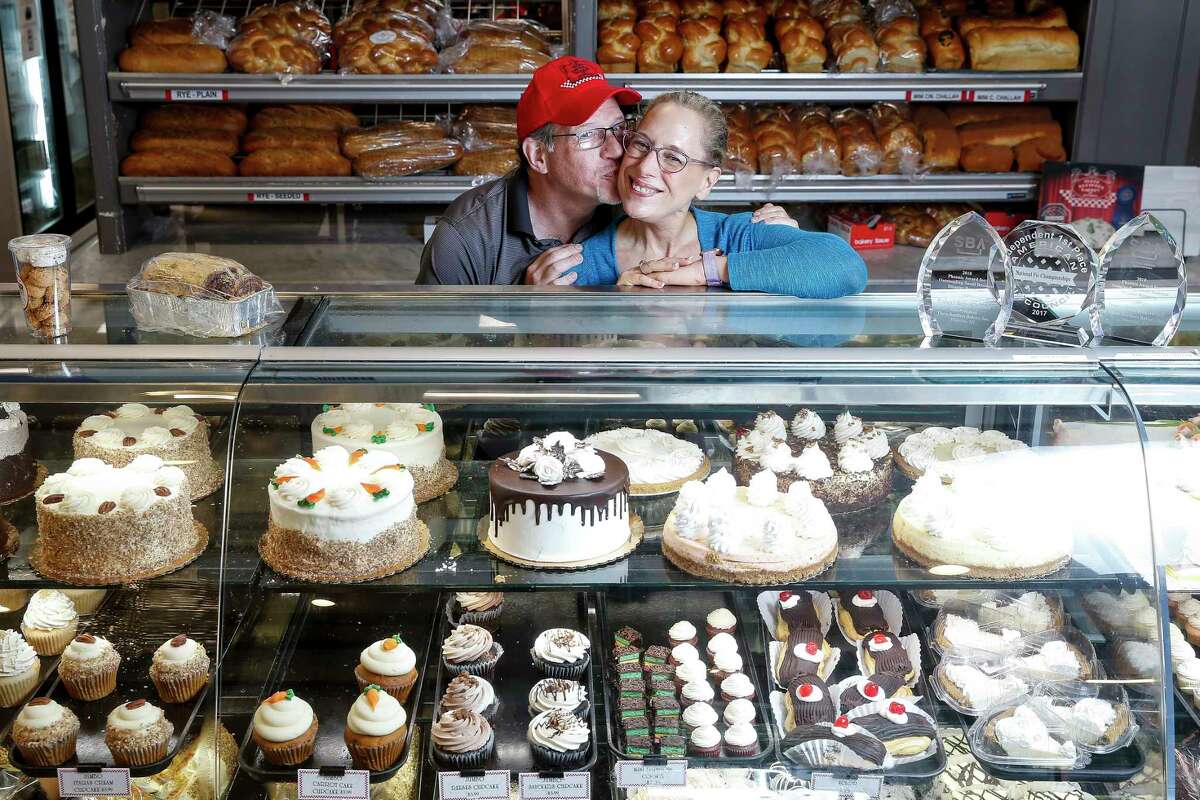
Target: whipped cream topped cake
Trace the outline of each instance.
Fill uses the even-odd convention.
[[[425,555],[431,543],[426,525],[416,517],[412,474],[400,464],[396,456],[383,450],[358,449],[351,451],[336,445],[319,450],[312,456],[294,456],[276,468],[267,488],[270,510],[268,528],[259,544],[261,556],[274,570],[297,579],[321,582],[366,581],[405,570]]]
[[[0,504],[9,503],[33,493],[37,469],[29,447],[29,426],[27,416],[16,402],[1,402],[0,407]]]
[[[142,454],[120,468],[94,458],[77,459],[66,472],[50,475],[34,495],[39,533],[30,557],[31,566],[44,576],[74,584],[101,584],[124,583],[170,573],[193,560],[208,545],[208,531],[193,519],[188,476],[178,467],[167,465],[158,456]]]
[[[457,469],[446,459],[442,418],[431,406],[412,403],[347,403],[339,405],[329,405],[310,423],[314,451],[336,444],[347,449],[381,449],[393,454],[412,476],[416,503],[424,502],[447,493],[457,481]]]
[[[709,474],[709,461],[699,446],[658,430],[623,427],[594,434],[585,440],[586,444],[619,457],[628,468],[630,477],[630,495],[635,496],[649,496],[674,493],[689,480],[701,480]]]
[[[187,475],[192,500],[199,499],[213,493],[223,482],[222,470],[213,457],[210,448],[210,428],[206,418],[185,405],[154,408],[138,403],[128,403],[110,411],[87,417],[76,431],[73,438],[74,454],[77,459],[95,458],[118,467],[126,466],[141,455],[151,455],[180,468]]]
[[[847,411],[839,415],[831,428],[811,409],[801,409],[789,423],[773,411],[760,413],[751,429],[738,437],[733,465],[733,471],[739,485],[746,486],[755,474],[767,469],[776,475],[780,492],[787,492],[792,482],[804,481],[809,484],[812,495],[823,501],[831,514],[870,508],[883,501],[891,489],[893,458],[886,434],[865,424]]]
[[[907,437],[896,450],[896,463],[903,474],[914,481],[935,463],[966,459],[1027,448],[1024,442],[1012,439],[1002,432],[994,430],[982,431],[976,427],[964,426],[950,428],[930,426]]]
[[[798,581],[815,576],[829,567],[838,555],[838,535],[825,505],[810,492],[808,482],[791,481],[787,492],[779,492],[776,476],[768,469],[754,474],[748,487],[737,486],[732,475],[721,468],[704,482],[692,481],[683,486],[675,506],[663,528],[662,544],[663,554],[679,568],[696,575],[742,584],[776,584]]]
[[[629,499],[629,471],[617,456],[595,449],[576,439],[571,433],[559,431],[535,440],[531,445],[493,463],[489,470],[490,520],[487,534],[490,544],[499,551],[525,561],[554,565],[593,560],[619,551],[631,538]]]

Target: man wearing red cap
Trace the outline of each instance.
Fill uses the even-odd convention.
[[[596,63],[567,55],[536,69],[517,106],[517,132],[522,166],[508,175],[468,191],[451,204],[438,223],[422,254],[418,284],[569,284],[577,276],[558,277],[582,261],[580,242],[610,225],[612,206],[619,202],[615,178],[624,153],[619,135],[626,123],[620,106],[640,103],[641,95],[632,89],[612,87]],[[778,210],[770,221],[794,223]]]

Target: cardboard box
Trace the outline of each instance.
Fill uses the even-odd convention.
[[[856,250],[872,250],[892,248],[895,244],[895,225],[891,222],[881,220],[877,217],[871,218],[876,222],[873,226],[866,222],[855,222],[836,215],[829,215],[827,223],[827,230],[845,240]]]
[[[1014,214],[1003,211],[992,210],[984,213],[985,220],[996,230],[1001,237],[1005,236],[1021,222],[1031,218],[1029,214]]]

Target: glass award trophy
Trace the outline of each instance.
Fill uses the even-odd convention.
[[[1006,288],[1010,283],[1009,264],[1003,241],[993,227],[978,213],[972,212],[953,220],[935,236],[923,256],[918,273],[918,311],[927,345],[940,336],[979,341],[994,347],[1005,327],[1011,304]]]
[[[1109,240],[1099,254],[1093,301],[1090,306],[1093,343],[1122,342],[1162,346],[1168,344],[1179,326],[1187,295],[1186,267],[1182,253],[1171,235],[1156,217],[1149,213],[1143,213],[1123,225]]]
[[[1012,308],[1005,334],[1020,338],[1080,345],[1087,344],[1092,339],[1092,325],[1089,311],[1097,266],[1095,253],[1074,229],[1066,224],[1027,219],[1012,230],[1005,239],[1012,277]]]

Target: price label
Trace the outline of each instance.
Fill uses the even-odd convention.
[[[225,89],[170,89],[165,91],[165,99],[169,102],[220,102],[229,100],[229,90]]]
[[[369,772],[365,770],[349,770],[337,775],[322,775],[319,769],[298,769],[297,774],[297,800],[370,800]]]
[[[967,91],[964,98],[965,102],[995,103],[1028,103],[1035,99],[1036,93],[1030,89],[1001,90],[995,89],[981,89]]]
[[[911,102],[960,102],[965,100],[966,91],[962,90],[909,90],[906,94],[906,99]]]
[[[542,773],[520,773],[519,778],[519,800],[591,800],[591,789],[590,772],[573,772],[554,775]]]
[[[443,800],[510,800],[510,772],[506,770],[480,770],[461,772],[439,772],[439,797]]]
[[[247,194],[247,201],[252,203],[259,202],[282,202],[286,203],[307,202],[311,200],[311,196],[309,192],[289,191],[269,191],[267,192],[251,192]]]
[[[127,796],[131,793],[130,772],[128,768],[106,768],[95,770],[83,770],[76,768],[61,768],[57,770],[58,792],[61,797]]]
[[[852,800],[856,794],[862,794],[869,798],[877,798],[881,795],[884,782],[883,776],[859,775],[855,776],[813,772],[811,778],[811,789],[815,791],[825,791],[836,792],[841,799]]]
[[[616,763],[615,776],[617,785],[622,788],[647,787],[686,786],[687,760],[681,759],[664,761],[620,761]]]

